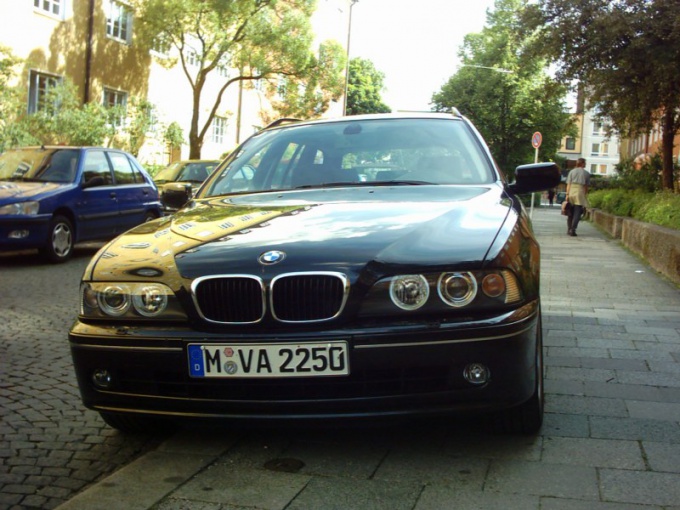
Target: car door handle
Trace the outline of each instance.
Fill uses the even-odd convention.
[[[111,192],[110,194],[110,198],[114,199],[116,198],[116,194],[115,192]]]

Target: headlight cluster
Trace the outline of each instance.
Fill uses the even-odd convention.
[[[186,318],[172,290],[163,284],[150,282],[131,283],[127,282],[94,282],[81,284],[81,314],[86,317],[109,318],[165,319],[174,320]]]
[[[19,215],[34,216],[38,214],[39,210],[39,202],[35,201],[28,201],[24,202],[14,203],[0,207],[0,215]]]
[[[396,308],[407,311],[436,311],[474,308],[479,309],[516,304],[523,299],[515,274],[509,270],[489,270],[485,271],[458,271],[433,274],[415,274],[399,275],[379,281],[370,291],[365,301],[361,315],[370,315],[394,312]]]

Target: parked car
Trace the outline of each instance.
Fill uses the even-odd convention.
[[[180,208],[185,205],[186,201],[187,189],[193,194],[214,169],[221,162],[218,160],[185,160],[175,162],[161,170],[153,177],[154,181],[159,188],[161,200],[165,213],[168,214],[175,212]]]
[[[74,244],[81,241],[109,239],[139,224],[161,216],[161,207],[157,189],[150,177],[133,156],[120,150],[92,147],[43,146],[12,149],[0,155],[0,250],[38,249],[52,262],[65,262],[72,254]]]
[[[506,181],[477,130],[460,114],[388,114],[281,124],[263,130],[246,141],[215,170],[186,207],[175,214],[135,228],[101,250],[90,262],[81,285],[81,311],[68,336],[83,403],[116,429],[135,430],[156,426],[158,418],[203,417],[226,419],[370,418],[441,413],[485,413],[494,427],[509,432],[536,433],[543,417],[543,378],[541,308],[539,292],[540,249],[518,195],[557,186],[560,169],[550,162],[517,167],[513,184]]]

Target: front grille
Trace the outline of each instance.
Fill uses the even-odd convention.
[[[269,291],[260,278],[247,275],[225,275],[198,278],[192,286],[195,303],[202,317],[212,322],[231,324],[245,324],[260,322],[266,316],[265,303],[269,303],[272,319],[282,322],[315,322],[329,320],[339,315],[344,307],[349,289],[347,278],[342,273],[321,272],[317,273],[293,273],[280,275],[273,279]],[[267,301],[267,291],[270,297]]]
[[[339,314],[344,304],[346,296],[346,281],[341,275],[329,273],[330,274],[303,274],[283,275],[273,280],[271,288],[271,306],[273,316],[278,320],[286,322],[302,322],[321,321],[331,319]]]
[[[260,279],[247,276],[234,276],[226,277],[220,277],[200,279],[196,281],[193,287],[194,294],[198,308],[203,317],[210,321],[222,323],[253,323],[259,321],[263,318],[265,307],[263,296],[263,285]]]

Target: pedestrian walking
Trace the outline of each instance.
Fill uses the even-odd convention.
[[[587,198],[588,189],[590,182],[590,174],[585,170],[586,160],[583,158],[579,158],[575,167],[569,173],[567,177],[566,194],[565,200],[574,207],[571,208],[571,214],[567,216],[568,235],[573,236],[577,236],[576,232],[578,225],[586,207],[590,207]]]
[[[548,196],[549,206],[552,207],[555,196],[555,189],[552,188],[548,190]]]

